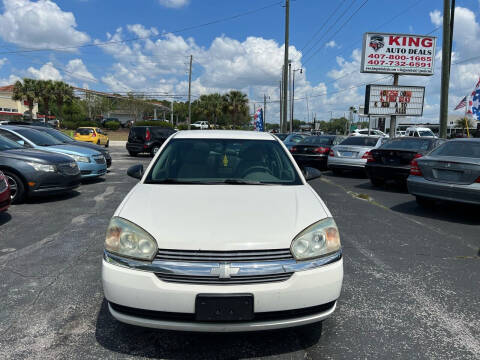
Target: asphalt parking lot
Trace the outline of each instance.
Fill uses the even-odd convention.
[[[335,176],[328,172],[311,184],[331,209],[340,229],[344,248],[345,274],[343,291],[334,316],[323,323],[323,335],[314,327],[248,334],[205,334],[179,333],[139,328],[119,323],[109,315],[103,296],[100,274],[104,232],[115,209],[136,181],[126,176],[126,168],[137,163],[149,164],[150,157],[130,158],[123,147],[112,147],[113,166],[105,178],[83,185],[70,195],[54,198],[29,200],[26,204],[11,207],[8,213],[0,215],[0,359],[98,359],[141,358],[190,359],[259,358],[294,359],[480,359],[480,208],[443,204],[433,209],[420,209],[412,196],[393,186],[377,189],[371,187],[368,180],[358,174]]]

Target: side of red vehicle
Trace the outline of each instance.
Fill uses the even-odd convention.
[[[8,208],[10,204],[10,190],[8,182],[6,177],[0,170],[0,212],[6,211]]]

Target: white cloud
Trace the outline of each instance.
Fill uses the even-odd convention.
[[[0,78],[0,86],[10,85],[14,84],[17,80],[21,80],[21,78],[15,75],[11,74],[8,78]]]
[[[337,45],[335,41],[333,40],[330,41],[325,44],[325,47],[329,47],[332,48],[337,47]]]
[[[77,25],[73,13],[62,11],[60,7],[55,3],[49,0],[40,0],[35,2],[28,0],[3,0],[4,6],[4,13],[0,15],[0,36],[6,41],[23,47],[36,49],[45,48],[56,48],[77,46],[86,43],[90,39],[88,35],[75,29]]]
[[[97,79],[90,73],[85,65],[81,59],[74,59],[69,61],[65,68],[67,75],[68,78],[79,79],[77,80],[92,82],[97,82]]]
[[[148,37],[154,35],[158,35],[159,33],[157,29],[153,27],[149,29],[145,28],[143,25],[139,24],[136,24],[132,25],[127,25],[127,29],[131,32],[135,34],[140,37]]]
[[[39,80],[62,80],[63,78],[59,71],[54,67],[52,62],[49,62],[45,64],[39,69],[37,69],[33,67],[29,67],[27,71],[31,77],[32,77]]]
[[[7,58],[3,58],[1,59],[0,60],[0,69],[8,60]]]
[[[188,5],[189,1],[190,0],[159,0],[160,5],[171,8],[179,8]]]
[[[443,23],[443,18],[442,13],[438,10],[437,9],[429,13],[430,19],[433,24],[437,26],[441,26]]]

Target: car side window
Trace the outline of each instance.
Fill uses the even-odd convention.
[[[0,135],[11,140],[17,142],[15,143],[19,143],[19,141],[23,141],[23,143],[22,145],[26,147],[32,147],[20,137],[10,132],[4,130],[0,130]]]

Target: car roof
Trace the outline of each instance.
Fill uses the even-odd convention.
[[[267,132],[244,131],[228,130],[188,130],[175,133],[174,138],[179,139],[232,139],[255,140],[277,140],[273,135]]]

